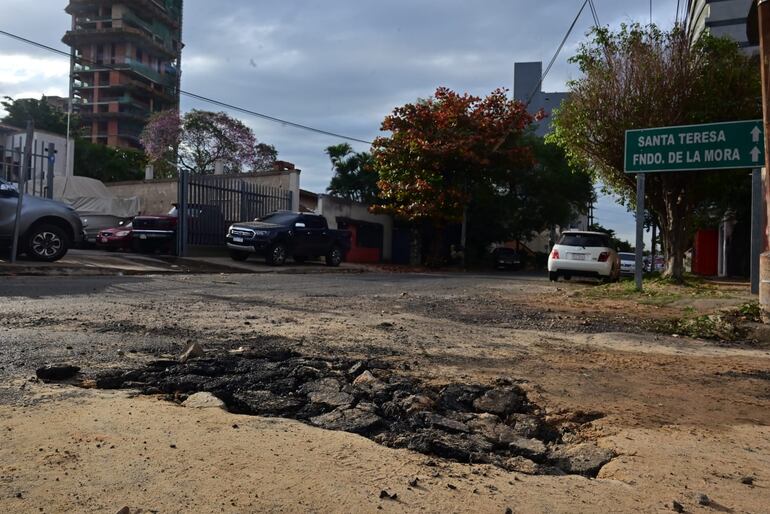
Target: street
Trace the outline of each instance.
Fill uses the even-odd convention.
[[[665,510],[675,500],[697,512],[700,494],[732,512],[760,512],[768,505],[770,396],[770,345],[716,342],[665,335],[653,329],[655,320],[668,315],[672,308],[636,308],[617,299],[592,300],[590,283],[552,285],[541,276],[505,274],[313,273],[305,274],[221,274],[120,277],[5,277],[0,284],[4,305],[0,318],[0,427],[5,439],[0,451],[0,508],[4,511],[117,511],[125,505],[145,511],[177,512],[219,509],[224,512],[280,511],[288,502],[311,511],[447,511],[506,512]],[[449,384],[492,384],[500,380],[514,381],[543,412],[543,419],[564,431],[564,442],[590,442],[617,455],[599,470],[596,478],[513,473],[492,464],[465,463],[405,449],[393,449],[356,434],[319,428],[293,419],[236,414],[217,409],[182,409],[170,395],[138,395],[130,389],[105,390],[31,380],[39,366],[66,363],[78,366],[86,379],[115,368],[138,369],[156,359],[175,359],[194,341],[212,355],[247,349],[291,352],[304,358],[382,361],[400,376],[434,387]],[[738,292],[722,302],[741,302]]]

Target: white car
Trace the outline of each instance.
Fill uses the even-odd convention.
[[[636,257],[635,253],[627,252],[619,252],[620,264],[620,271],[621,275],[634,275],[636,267]]]
[[[549,255],[548,263],[549,279],[556,282],[562,276],[566,281],[575,276],[599,278],[608,281],[614,281],[619,278],[620,270],[620,261],[617,251],[612,247],[609,235],[599,232],[577,231],[568,231],[563,233]]]

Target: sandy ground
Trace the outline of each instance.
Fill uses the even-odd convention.
[[[645,332],[645,321],[675,312],[674,306],[656,309],[589,300],[574,295],[589,285],[552,285],[535,278],[366,274],[355,276],[259,276],[220,275],[175,277],[72,279],[53,285],[41,279],[17,279],[0,284],[5,303],[0,318],[0,427],[0,512],[116,512],[125,505],[133,512],[364,512],[373,511],[498,512],[670,512],[675,499],[689,512],[770,512],[770,348],[765,343],[729,345]],[[289,420],[239,416],[217,410],[191,410],[150,397],[49,385],[28,381],[36,366],[53,361],[70,361],[90,370],[176,354],[192,339],[212,348],[278,342],[308,355],[385,358],[428,383],[487,382],[502,376],[525,380],[531,397],[555,416],[580,410],[601,413],[584,434],[621,454],[593,480],[577,477],[532,477],[495,468],[454,463],[403,450],[388,449],[356,435],[321,430]],[[379,498],[382,489],[399,495],[396,501]],[[744,293],[737,291],[723,301],[742,302]],[[701,493],[710,498],[708,507],[697,504]],[[408,485],[417,476],[418,488]]]

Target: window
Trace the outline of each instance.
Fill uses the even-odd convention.
[[[581,247],[587,248],[592,247],[594,248],[599,247],[610,247],[610,243],[609,239],[606,235],[583,233],[564,233],[559,241],[558,245]]]
[[[304,216],[303,220],[307,228],[314,229],[321,229],[326,228],[323,222],[323,219],[319,216]]]

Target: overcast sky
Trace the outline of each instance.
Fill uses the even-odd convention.
[[[482,96],[501,86],[512,90],[514,61],[549,61],[583,0],[482,0],[476,3],[465,0],[316,1],[304,0],[189,0],[185,1],[182,89],[275,116],[366,140],[377,137],[382,119],[395,107],[432,94],[439,85]],[[0,95],[17,98],[47,94],[67,96],[68,60],[0,36]],[[301,187],[323,193],[332,173],[323,149],[343,141],[234,113],[253,128],[259,140],[276,145],[281,159],[293,162],[302,170]],[[60,39],[70,24],[63,0],[4,0],[0,29],[66,50]],[[566,62],[591,26],[591,13],[587,8],[544,85],[546,91],[561,91],[578,70]],[[616,26],[623,22],[649,20],[649,3],[637,0],[594,0],[601,23]],[[596,210],[597,221],[633,240],[633,218],[610,199],[602,198]],[[654,0],[653,21],[664,26],[673,24],[677,2],[673,0]],[[182,110],[216,108],[182,97]],[[368,150],[367,145],[352,143],[356,151]]]

